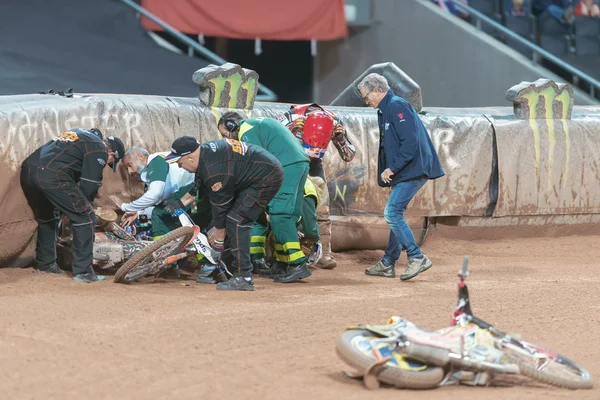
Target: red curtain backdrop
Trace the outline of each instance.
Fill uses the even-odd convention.
[[[183,33],[239,39],[290,40],[331,40],[346,37],[348,34],[344,11],[344,0],[169,0],[142,0],[141,5],[156,16]],[[161,31],[163,29],[143,16],[142,23],[147,30]]]

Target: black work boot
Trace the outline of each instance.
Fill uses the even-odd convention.
[[[280,261],[277,261],[277,262],[270,266],[270,268],[266,270],[259,274],[260,277],[268,278],[272,279],[286,274],[288,269],[288,264]]]
[[[262,276],[265,274],[270,274],[270,269],[266,262],[264,258],[261,258],[256,260],[252,261],[253,269],[252,273],[257,275]]]
[[[58,265],[57,263],[54,263],[49,266],[44,268],[38,268],[38,271],[46,273],[61,274],[65,273],[64,272]]]
[[[249,280],[245,278],[240,276],[233,277],[225,282],[217,283],[217,290],[231,290],[250,291],[254,291],[255,289],[254,283],[252,278],[250,276]]]
[[[302,263],[297,265],[290,265],[287,270],[287,273],[283,275],[277,276],[274,279],[275,282],[280,283],[289,283],[293,282],[310,277],[312,274],[308,266],[306,261]]]

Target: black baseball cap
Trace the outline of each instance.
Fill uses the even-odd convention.
[[[109,143],[111,150],[114,154],[113,171],[116,171],[117,165],[120,160],[124,157],[125,153],[125,146],[123,142],[118,138],[113,136],[110,136],[105,140]]]
[[[166,156],[165,159],[167,162],[172,163],[178,161],[181,157],[194,152],[200,147],[200,143],[194,138],[190,136],[182,136],[174,141],[171,146],[171,153]]]

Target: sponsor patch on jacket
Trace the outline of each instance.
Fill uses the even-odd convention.
[[[211,190],[214,192],[216,192],[222,189],[222,182],[218,182],[211,186]]]
[[[217,151],[217,147],[215,143],[214,142],[210,142],[209,145],[212,151],[215,152]]]
[[[400,113],[396,115],[398,116],[400,120],[399,122],[401,122],[405,121],[404,117],[404,113]]]
[[[104,166],[106,165],[106,161],[104,159],[100,158],[97,159],[97,160],[100,165]]]
[[[58,137],[56,137],[52,140],[54,141],[67,142],[73,142],[79,139],[77,133],[70,131],[69,131],[61,133]]]
[[[389,127],[390,123],[385,123],[384,128],[384,130],[387,130]]]

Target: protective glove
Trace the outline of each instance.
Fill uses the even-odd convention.
[[[163,203],[164,205],[164,209],[171,215],[173,215],[176,210],[180,208],[185,208],[184,204],[180,201],[182,200],[176,199],[178,200],[168,200]]]
[[[345,134],[346,134],[344,126],[340,123],[339,122],[335,124],[333,132],[333,140],[334,140],[340,144],[344,144],[345,140]]]
[[[298,131],[302,131],[304,128],[305,122],[305,118],[303,117],[299,117],[295,119],[288,126],[288,130],[289,128],[292,133],[296,133]]]

